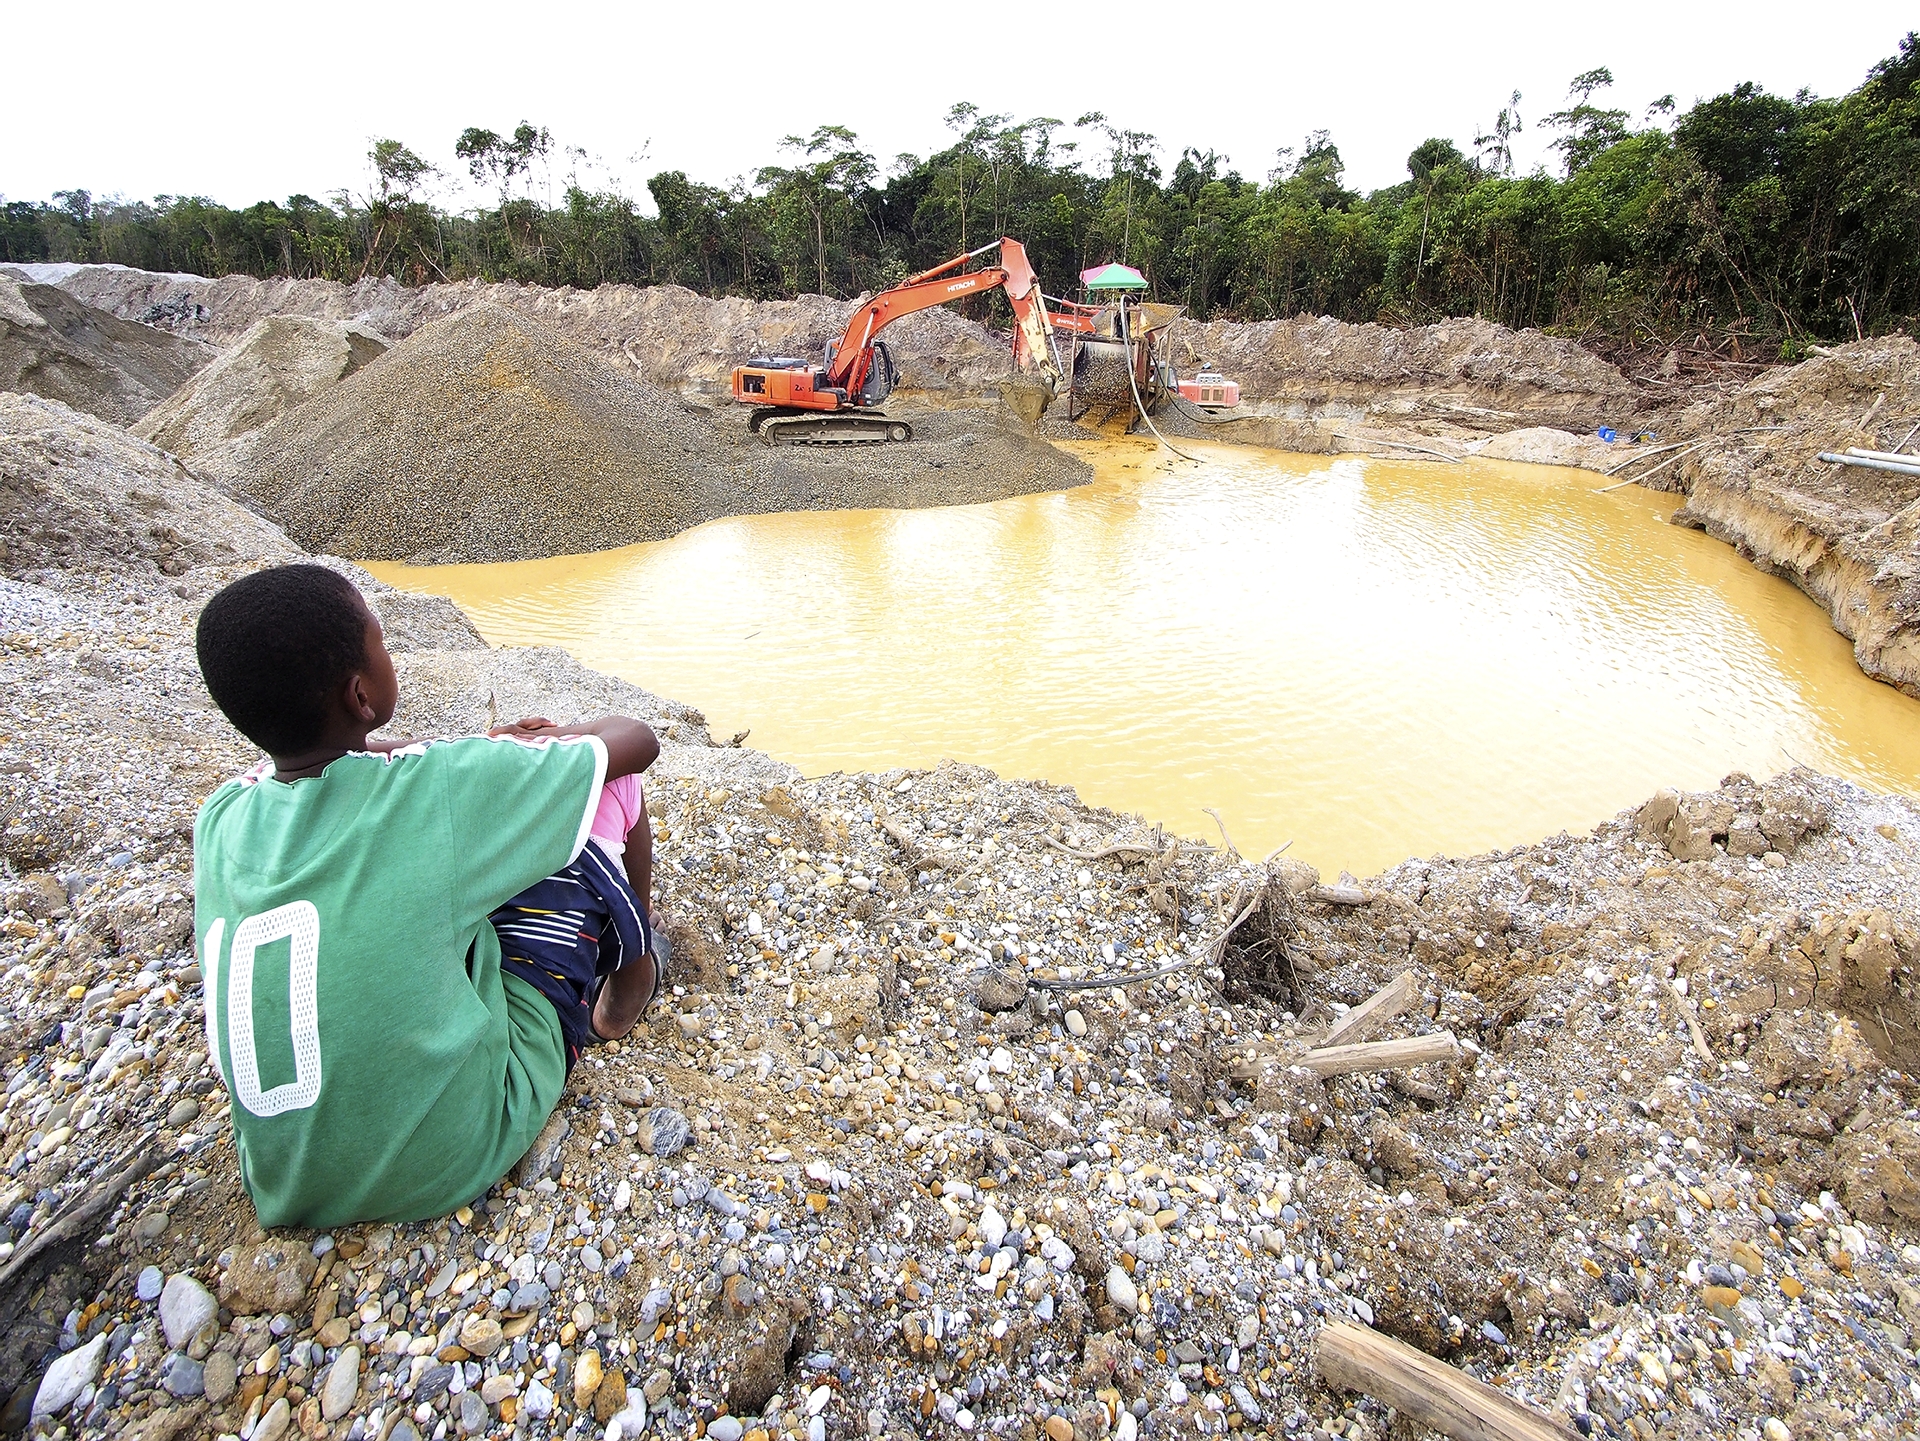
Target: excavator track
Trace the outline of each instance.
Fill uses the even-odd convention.
[[[911,441],[913,433],[910,425],[877,411],[851,411],[785,414],[773,409],[755,411],[748,426],[769,445],[805,445],[828,446],[898,443]]]

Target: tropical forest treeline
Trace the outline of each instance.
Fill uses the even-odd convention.
[[[1084,266],[1120,258],[1144,271],[1156,299],[1186,305],[1195,316],[1257,320],[1306,312],[1356,320],[1416,321],[1465,314],[1635,344],[1699,331],[1761,354],[1911,326],[1920,306],[1920,46],[1912,33],[1846,97],[1776,96],[1748,83],[1677,113],[1669,98],[1637,117],[1606,103],[1612,77],[1603,67],[1575,77],[1562,108],[1544,117],[1560,173],[1515,174],[1511,143],[1523,124],[1518,93],[1468,149],[1430,138],[1409,154],[1407,181],[1363,195],[1345,186],[1338,147],[1317,132],[1260,179],[1246,178],[1212,150],[1185,148],[1167,172],[1156,139],[1094,115],[1021,121],[958,104],[947,115],[953,143],[928,157],[901,155],[885,173],[844,126],[785,139],[779,161],[723,187],[667,171],[649,179],[650,216],[630,194],[577,179],[583,156],[529,123],[507,134],[472,127],[455,139],[452,161],[496,194],[498,204],[454,214],[432,201],[441,171],[396,139],[374,143],[368,192],[229,208],[195,197],[100,201],[81,189],[0,206],[0,261],[108,261],[151,270],[352,280],[389,275],[409,284],[469,278],[577,286],[676,283],[709,295],[859,294],[1007,234],[1023,239],[1049,289],[1065,289]]]

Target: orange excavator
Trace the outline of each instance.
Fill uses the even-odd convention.
[[[731,373],[734,400],[755,407],[748,427],[769,443],[826,445],[902,442],[912,439],[912,427],[878,409],[897,383],[899,371],[879,333],[896,319],[968,296],[1004,288],[1017,318],[1013,357],[1023,369],[1038,370],[1049,399],[1065,378],[1051,350],[1050,320],[1040,286],[1021,243],[1004,237],[878,293],[854,312],[840,340],[828,346],[822,366],[794,357],[754,357]],[[999,250],[999,264],[970,272],[962,267],[993,250]]]

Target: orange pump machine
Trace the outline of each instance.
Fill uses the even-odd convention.
[[[887,325],[902,317],[968,296],[1005,288],[1016,318],[1014,357],[1020,368],[1039,371],[1050,394],[1059,387],[1064,375],[1053,357],[1046,304],[1022,244],[1005,237],[878,293],[854,312],[840,340],[829,345],[822,366],[794,357],[754,357],[731,373],[734,400],[757,407],[748,424],[771,444],[849,444],[903,442],[912,439],[911,426],[878,410],[897,382],[898,374],[888,347],[877,338]],[[998,249],[1000,264],[972,271],[962,270],[970,261]]]

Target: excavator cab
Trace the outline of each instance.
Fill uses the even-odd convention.
[[[859,404],[868,407],[880,406],[892,392],[898,382],[898,372],[887,344],[881,341],[873,341],[872,345],[873,357],[859,397]]]
[[[875,340],[869,344],[868,368],[856,394],[845,394],[838,397],[846,406],[860,408],[881,406],[897,384],[898,372],[886,342]],[[826,389],[831,382],[827,379],[834,372],[841,345],[837,341],[828,343],[825,353],[825,370],[815,379],[815,390]]]

